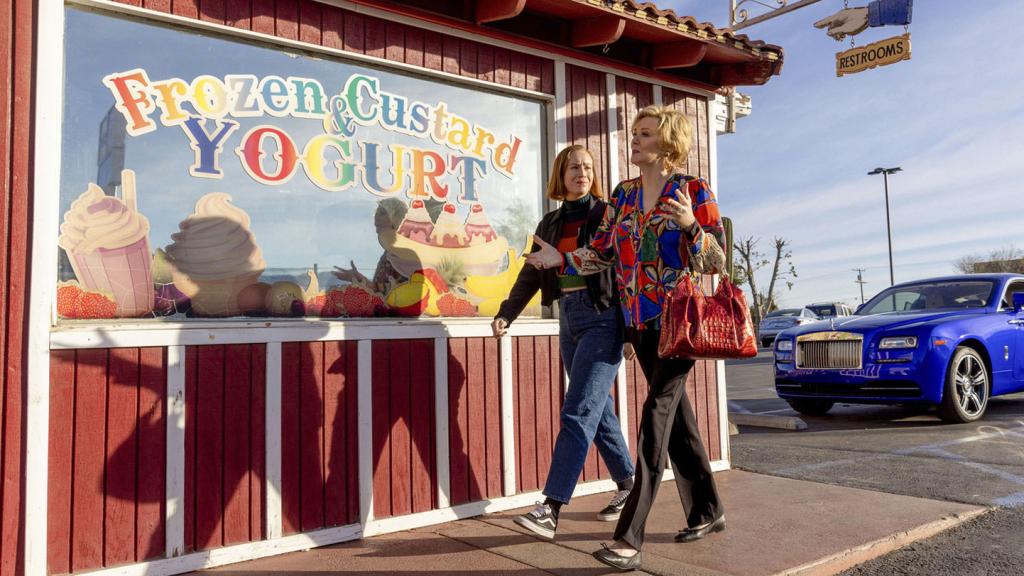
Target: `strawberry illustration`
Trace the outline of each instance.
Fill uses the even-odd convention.
[[[477,316],[477,309],[470,301],[459,297],[454,294],[449,292],[444,294],[438,299],[437,304],[439,310],[442,316],[453,317],[462,317]]]
[[[57,312],[60,317],[70,319],[78,319],[78,301],[83,292],[79,285],[76,282],[60,283],[57,290]]]
[[[349,285],[341,291],[340,299],[342,307],[347,313],[349,317],[369,317],[374,316],[377,303],[380,299],[365,289],[354,285]],[[379,302],[383,305],[383,300]]]
[[[465,317],[473,317],[477,316],[477,309],[472,303],[467,300],[459,298],[456,302],[456,316]]]
[[[107,319],[114,318],[116,314],[116,303],[104,294],[97,292],[84,292],[78,300],[77,305],[77,318],[96,319]]]

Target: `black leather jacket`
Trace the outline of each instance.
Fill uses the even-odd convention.
[[[548,307],[559,297],[560,293],[555,269],[539,270],[527,264],[521,270],[506,300],[502,303],[496,316],[504,319],[510,324],[516,319],[539,289],[541,293],[541,304]],[[585,276],[585,282],[591,298],[598,310],[605,310],[617,304],[618,297],[613,268],[609,267],[602,272]],[[562,217],[565,209],[564,205],[546,214],[537,226],[535,233],[546,242],[556,246],[562,234]],[[580,227],[580,233],[577,239],[578,246],[583,246],[589,243],[601,222],[607,205],[604,201],[591,197],[590,207],[585,224]]]

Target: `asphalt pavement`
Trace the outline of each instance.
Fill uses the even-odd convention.
[[[944,501],[984,506],[993,511],[929,539],[921,541],[848,570],[847,575],[1024,575],[1024,393],[991,399],[986,416],[976,424],[944,425],[933,411],[900,407],[837,404],[825,417],[801,416],[809,428],[800,432],[744,427],[731,439],[733,467],[767,475]],[[765,350],[755,358],[726,363],[728,395],[731,411],[789,416],[798,415],[773,393],[771,356]]]

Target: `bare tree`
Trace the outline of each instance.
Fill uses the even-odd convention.
[[[752,296],[752,312],[754,322],[758,324],[763,316],[775,308],[776,290],[779,282],[784,282],[788,291],[793,285],[792,279],[798,276],[791,259],[790,241],[780,237],[773,238],[773,253],[770,258],[756,248],[761,239],[750,236],[739,240],[734,244],[734,248],[739,257],[738,265],[735,276],[738,283],[747,282]],[[756,273],[771,264],[771,273],[767,290],[763,292],[758,291]]]
[[[1011,243],[1009,246],[992,250],[986,255],[975,254],[963,256],[954,263],[955,268],[962,273],[996,273],[1003,272],[1024,273],[1024,251],[1018,249]]]

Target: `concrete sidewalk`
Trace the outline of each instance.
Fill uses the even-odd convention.
[[[715,475],[726,507],[728,530],[689,544],[674,543],[673,536],[682,526],[682,511],[673,483],[663,484],[648,523],[643,573],[663,575],[713,576],[806,575],[831,574],[943,530],[984,512],[986,508],[768,476],[740,471],[727,471]],[[501,513],[213,569],[195,574],[242,576],[356,574],[387,574],[405,576],[448,574],[492,574],[588,576],[615,572],[589,556],[604,541],[609,541],[614,524],[596,521],[595,513],[607,503],[607,493],[575,499],[563,509],[555,542],[543,541],[513,524],[512,517],[529,509]]]

